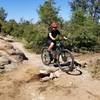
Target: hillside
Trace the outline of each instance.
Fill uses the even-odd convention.
[[[1,63],[1,67],[4,67],[0,69],[1,71],[2,69],[0,76],[0,100],[45,100],[100,100],[100,80],[92,77],[90,69],[91,69],[93,65],[97,64],[97,59],[98,61],[98,66],[100,66],[100,62],[99,61],[100,57],[100,53],[94,53],[82,54],[78,54],[74,53],[75,59],[75,60],[81,64],[87,63],[85,68],[80,68],[78,69],[82,72],[79,76],[76,72],[76,74],[71,74],[71,75],[51,66],[48,68],[46,65],[45,67],[41,61],[40,55],[38,55],[34,53],[29,53],[24,47],[22,43],[14,41],[7,41],[10,39],[6,39],[3,37],[1,37],[0,42],[1,46],[0,47],[0,52],[4,57],[4,54],[7,58],[6,63]],[[39,75],[41,69],[49,70],[48,69],[58,73],[58,77],[53,79],[54,80],[43,81]],[[14,50],[14,54],[10,51]],[[6,45],[6,46],[4,45],[5,43]],[[3,60],[4,62],[6,61],[4,60]],[[9,68],[8,66],[9,64]]]

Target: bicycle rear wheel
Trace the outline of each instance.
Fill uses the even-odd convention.
[[[48,65],[51,63],[51,59],[50,54],[47,49],[47,47],[45,47],[42,49],[41,56],[41,57],[43,64]]]
[[[64,70],[68,70],[72,71],[74,68],[74,57],[70,51],[66,49],[63,49],[59,55],[58,57],[59,63],[60,68]]]

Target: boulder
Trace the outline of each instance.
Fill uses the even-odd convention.
[[[42,81],[46,81],[56,78],[60,77],[61,73],[61,70],[59,68],[51,67],[47,67],[46,65],[46,67],[40,70],[40,76],[42,76],[41,79]]]
[[[4,56],[1,56],[0,59],[0,66],[3,66],[11,63],[11,61],[8,57]]]
[[[0,40],[0,50],[5,50],[13,48],[13,46],[12,45],[8,43],[3,40]]]
[[[0,36],[0,39],[5,41],[8,42],[14,42],[14,40],[12,36],[8,35],[6,36]]]
[[[8,71],[12,71],[10,70],[14,69],[18,67],[18,64],[13,62],[10,64],[8,64],[4,66],[5,68],[6,73]]]
[[[22,51],[18,49],[13,48],[11,49],[6,50],[6,51],[8,54],[9,55],[14,57],[16,61],[21,62],[19,61],[27,60],[28,60],[28,59]]]
[[[24,60],[28,60],[28,59],[25,55],[25,54],[21,52],[17,54],[16,54],[15,58],[18,62],[22,62]]]
[[[8,42],[14,42],[14,40],[12,36],[8,35],[5,37],[4,36],[4,40]]]
[[[22,62],[24,61],[22,60],[28,60],[28,59],[22,51],[17,48],[13,48],[15,47],[10,43],[8,43],[13,41],[12,38],[12,37],[7,36],[9,37],[0,36],[0,72],[6,71],[4,72],[9,71],[17,67],[19,63],[20,64]]]

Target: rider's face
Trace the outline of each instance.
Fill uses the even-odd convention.
[[[54,27],[51,29],[56,30],[57,30],[57,27]]]

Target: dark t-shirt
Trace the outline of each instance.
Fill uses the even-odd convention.
[[[50,27],[48,30],[48,39],[52,40],[49,35],[50,32],[53,38],[56,38],[57,35],[61,35],[60,34],[59,30],[52,30]]]

